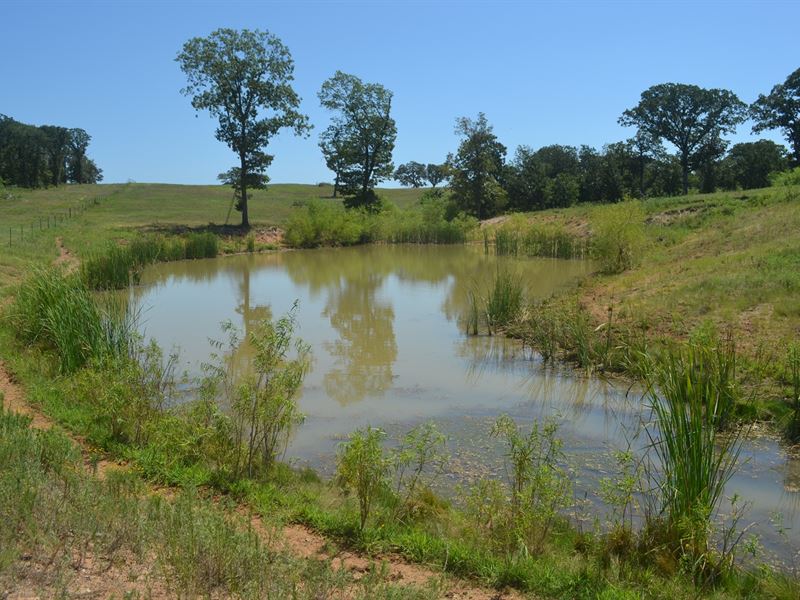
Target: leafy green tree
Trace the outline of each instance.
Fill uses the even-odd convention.
[[[195,111],[208,110],[212,116],[218,119],[216,138],[229,146],[239,156],[239,165],[220,175],[221,180],[233,186],[237,200],[236,208],[242,212],[242,227],[249,227],[247,189],[264,187],[268,181],[266,170],[274,158],[262,151],[281,129],[290,128],[298,135],[304,134],[309,128],[307,117],[299,112],[300,99],[292,87],[294,64],[288,49],[277,37],[265,31],[253,30],[236,30],[224,28],[214,31],[207,37],[196,37],[187,41],[176,59],[187,78],[187,86],[180,91],[190,98]]]
[[[784,83],[774,86],[769,95],[760,95],[750,108],[750,114],[755,123],[752,129],[754,133],[759,133],[765,130],[780,129],[792,148],[794,165],[800,165],[800,67],[788,76]]]
[[[732,147],[724,161],[724,168],[730,179],[727,187],[747,189],[766,187],[770,185],[769,174],[785,170],[788,166],[785,147],[768,140],[759,140],[755,142],[737,144]]]
[[[331,124],[323,135],[330,139],[338,135],[341,142],[337,158],[343,166],[339,178],[343,192],[350,196],[345,203],[349,206],[365,206],[373,209],[379,204],[373,188],[381,181],[392,177],[394,170],[392,154],[397,133],[395,120],[390,116],[393,93],[378,83],[365,83],[356,76],[337,71],[334,76],[324,82],[318,96],[322,106],[334,113]]]
[[[683,194],[688,194],[689,174],[696,164],[723,134],[735,131],[736,126],[744,120],[746,115],[746,105],[731,91],[719,89],[705,89],[694,85],[666,83],[653,86],[642,92],[639,105],[625,111],[618,121],[621,125],[638,127],[640,131],[657,140],[665,140],[677,147],[682,173]]]
[[[47,139],[48,162],[50,174],[50,183],[53,185],[59,185],[67,182],[67,161],[70,149],[70,132],[67,128],[55,126],[42,126],[41,129]]]
[[[414,161],[409,162],[401,165],[395,170],[394,178],[403,185],[418,188],[423,186],[427,177],[427,169],[425,165]]]
[[[500,182],[503,176],[506,147],[498,141],[484,113],[479,113],[477,120],[464,117],[458,119],[455,132],[463,138],[455,156],[450,157],[449,163],[452,175],[451,186],[455,198],[461,209],[467,213],[482,219],[492,216],[505,206],[507,195]]]
[[[436,188],[437,185],[445,181],[449,178],[449,172],[446,164],[439,164],[429,163],[426,167],[425,178],[432,188]]]

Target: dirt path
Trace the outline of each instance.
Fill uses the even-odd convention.
[[[54,265],[64,265],[68,273],[69,272],[73,272],[79,267],[79,260],[69,249],[64,246],[63,240],[60,236],[56,238],[56,244],[59,251],[59,256],[54,259]]]
[[[297,557],[331,561],[333,568],[347,570],[356,579],[360,579],[361,575],[370,571],[373,564],[384,569],[388,580],[401,585],[423,586],[432,581],[440,583],[440,588],[444,590],[442,597],[454,600],[516,600],[525,597],[514,591],[501,591],[480,587],[469,581],[450,578],[441,572],[418,564],[411,563],[396,555],[368,557],[349,551],[330,552],[331,545],[325,537],[302,525],[287,525],[277,531],[269,526],[257,515],[244,506],[239,511],[249,517],[252,527],[268,545],[287,551]],[[0,361],[0,392],[3,397],[3,405],[6,410],[31,417],[33,428],[47,430],[58,426],[52,419],[27,402],[22,388],[2,361]],[[131,587],[130,572],[107,573],[99,577],[88,568],[78,572],[71,586],[84,597],[99,598],[117,594],[122,590],[129,591],[134,589],[141,592],[141,583]],[[102,480],[110,469],[127,469],[128,465],[100,458],[84,440],[77,436],[68,434],[82,450],[87,468]],[[150,587],[148,597],[157,598],[167,598],[165,588],[156,581],[155,588]],[[169,497],[174,496],[174,489],[152,486],[152,492]],[[41,596],[33,592],[29,595],[13,592],[8,598],[35,598]],[[0,597],[5,597],[0,589]]]

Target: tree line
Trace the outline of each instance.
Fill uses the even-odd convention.
[[[86,153],[91,137],[84,129],[48,125],[36,126],[19,122],[10,117],[0,114],[0,183],[23,187],[33,188],[55,186],[66,183],[96,183],[102,180],[102,171]]]
[[[319,135],[319,145],[328,168],[334,173],[334,196],[342,195],[346,206],[377,210],[381,203],[374,189],[380,182],[394,178],[404,185],[435,188],[446,181],[457,208],[482,219],[507,209],[530,210],[567,206],[579,202],[615,202],[627,197],[686,194],[691,186],[707,192],[720,188],[743,189],[767,186],[769,174],[800,163],[800,68],[766,95],[762,94],[750,107],[730,91],[676,83],[657,84],[644,91],[637,105],[623,112],[618,123],[637,130],[632,138],[602,147],[549,145],[535,150],[521,145],[510,160],[483,112],[476,118],[457,118],[456,133],[461,137],[457,151],[440,164],[411,161],[395,169],[392,158],[398,128],[391,114],[393,93],[379,83],[364,82],[356,76],[338,71],[323,83],[318,94],[319,103],[332,114],[329,126]],[[238,155],[239,165],[220,175],[221,180],[232,185],[243,226],[248,227],[247,189],[263,188],[269,180],[266,170],[274,157],[264,152],[271,138],[285,127],[307,137],[312,126],[300,111],[300,99],[292,87],[294,64],[288,49],[276,36],[262,31],[219,29],[204,38],[191,38],[176,58],[189,83],[183,90],[196,110],[207,110],[220,122],[215,135]],[[753,132],[780,129],[793,149],[789,154],[783,146],[767,140],[730,145],[724,137],[749,117],[754,120]]]

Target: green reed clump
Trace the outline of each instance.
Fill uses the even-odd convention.
[[[620,273],[633,267],[640,261],[645,242],[644,225],[644,213],[640,201],[627,201],[612,205],[598,207],[594,209],[591,216],[592,232],[592,255],[600,264],[601,271],[609,274]]]
[[[651,473],[656,485],[659,507],[659,517],[651,517],[648,529],[662,532],[655,536],[670,547],[671,551],[698,567],[697,575],[707,576],[712,552],[709,541],[712,518],[715,514],[726,485],[735,472],[741,447],[740,431],[722,431],[728,424],[734,411],[736,396],[733,392],[736,354],[733,344],[714,344],[701,341],[693,341],[684,346],[667,349],[654,360],[648,376],[648,394],[658,431],[648,431],[651,447],[658,459],[658,468]]]
[[[566,230],[563,225],[558,223],[542,224],[531,224],[523,217],[515,215],[495,230],[495,247],[498,255],[524,256],[533,256],[568,259],[585,257],[587,253],[587,245],[586,240]]]
[[[184,254],[183,258],[189,259],[212,258],[216,257],[218,253],[218,238],[215,234],[208,232],[202,233],[190,233],[184,240]]]
[[[132,315],[109,299],[105,304],[97,301],[82,280],[78,276],[64,274],[58,269],[38,269],[22,283],[11,309],[10,316],[17,338],[22,342],[40,345],[54,352],[58,359],[61,373],[72,373],[94,358],[110,355],[124,355],[129,351],[134,334],[134,320]]]
[[[487,298],[485,308],[487,323],[490,333],[495,333],[515,322],[520,316],[523,306],[523,287],[518,278],[505,269],[497,272]]]
[[[110,244],[104,251],[89,257],[83,261],[81,268],[82,277],[91,289],[98,290],[123,289],[132,283],[138,284],[142,269],[149,264],[187,259],[210,258],[217,256],[219,240],[215,234],[208,232],[203,233],[193,233],[183,238],[167,238],[160,236],[144,236],[133,239],[127,245]]]
[[[310,248],[324,246],[344,246],[372,242],[453,244],[466,242],[470,231],[477,226],[477,219],[459,214],[450,214],[452,210],[446,200],[438,196],[424,198],[419,205],[405,210],[400,210],[389,202],[382,202],[376,212],[359,209],[347,209],[338,204],[316,200],[310,201],[292,214],[286,226],[285,239],[288,245],[299,248]]]

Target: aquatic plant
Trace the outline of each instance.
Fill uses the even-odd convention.
[[[55,352],[61,373],[71,373],[88,363],[91,359],[109,355],[114,356],[126,355],[130,351],[135,329],[135,317],[124,307],[110,299],[99,301],[95,299],[83,281],[75,275],[67,275],[55,268],[36,269],[21,285],[11,308],[10,317],[17,338],[23,342],[37,344]]]
[[[726,485],[735,472],[741,448],[741,429],[722,432],[728,425],[734,410],[736,397],[732,390],[732,375],[735,370],[735,350],[732,344],[720,345],[694,341],[686,345],[667,349],[658,356],[648,374],[648,394],[657,430],[647,429],[650,445],[658,460],[657,468],[649,473],[655,485],[659,507],[658,516],[651,516],[648,526],[651,530],[661,530],[660,536],[673,551],[687,557],[702,571],[710,552],[709,538],[712,518],[715,514]]]
[[[498,270],[487,296],[485,303],[485,311],[487,323],[490,333],[496,333],[510,325],[519,318],[523,307],[523,288],[519,279],[507,270]]]

